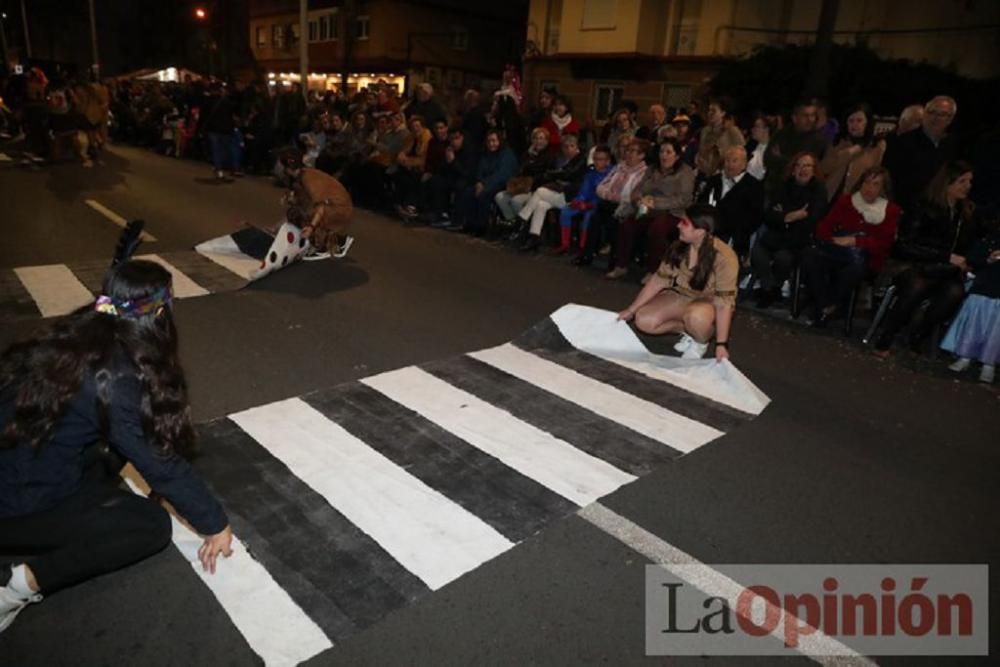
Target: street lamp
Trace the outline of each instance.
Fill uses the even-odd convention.
[[[197,7],[194,12],[195,18],[198,20],[205,20],[207,17],[207,11],[202,7]]]

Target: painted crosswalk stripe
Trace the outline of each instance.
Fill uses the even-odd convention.
[[[234,529],[251,549],[253,557],[265,567],[274,579],[334,642],[344,640],[429,592],[429,588],[388,554],[376,541],[359,529],[230,419],[219,419],[198,428],[201,455],[192,463],[197,471],[224,502]]]
[[[64,264],[49,265],[14,268],[15,273],[36,304],[43,318],[64,315],[93,301],[94,296],[74,275]]]
[[[511,542],[481,520],[412,476],[301,400],[294,398],[233,414],[230,418],[363,531],[370,535],[399,562],[433,589],[437,589],[513,546]]]
[[[135,259],[152,261],[162,266],[168,270],[172,277],[172,286],[173,292],[176,298],[186,298],[202,296],[210,293],[204,288],[159,255],[153,254],[135,256]]]
[[[536,533],[553,520],[573,513],[577,506],[403,406],[364,384],[353,382],[347,385],[303,397],[310,405],[420,480],[482,519],[511,541],[519,542]]]
[[[128,222],[125,218],[95,200],[89,199],[85,201],[86,205],[99,213],[104,217],[119,227],[125,228]],[[144,241],[151,242],[157,241],[156,237],[145,231],[143,231],[140,238]]]
[[[632,481],[636,478],[608,464],[468,393],[460,390],[416,367],[410,367],[367,378],[361,381],[522,473],[582,507]]]
[[[638,476],[651,472],[654,468],[680,456],[681,452],[603,417],[568,400],[548,392],[482,361],[465,355],[452,359],[422,364],[421,368],[454,386],[476,396],[553,435],[596,457],[601,458],[617,468]]]
[[[261,268],[261,261],[245,255],[233,239],[229,236],[214,240],[211,251],[203,251],[196,247],[203,256],[212,261],[247,280],[251,280],[252,276]]]
[[[686,453],[722,435],[722,431],[625,392],[508,344],[499,347],[472,353],[471,356],[573,402],[594,412],[678,450]]]
[[[292,667],[331,647],[332,643],[320,629],[273,579],[264,567],[250,556],[238,538],[232,541],[232,556],[222,561],[214,574],[205,573],[196,554],[203,540],[195,533],[171,514],[173,544],[189,562],[201,580],[212,592],[235,626],[268,667]],[[148,490],[144,482],[133,473],[125,477],[132,491],[145,496]]]

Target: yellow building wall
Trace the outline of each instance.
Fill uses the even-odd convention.
[[[606,0],[614,3],[614,26],[609,28],[584,28],[584,13],[586,0],[565,0],[563,4],[560,34],[559,53],[631,53],[637,51],[640,18],[643,0]]]

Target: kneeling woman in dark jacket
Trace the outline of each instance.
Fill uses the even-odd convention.
[[[630,321],[634,316],[637,329],[650,334],[681,333],[682,337],[674,347],[686,359],[700,359],[704,354],[712,337],[716,338],[715,358],[720,361],[729,358],[729,336],[736,300],[739,261],[734,251],[713,234],[719,220],[715,207],[699,204],[690,207],[678,224],[679,239],[670,246],[663,261],[627,309],[619,314],[619,320]]]
[[[27,555],[26,559],[0,569],[0,631],[7,627],[27,604],[57,590],[121,568],[161,551],[171,540],[171,523],[167,512],[155,502],[119,488],[122,459],[130,461],[155,492],[165,497],[205,539],[198,553],[205,568],[214,572],[218,554],[230,555],[232,534],[223,508],[180,455],[192,446],[194,434],[189,414],[184,377],[178,361],[176,332],[171,315],[170,273],[156,263],[135,260],[118,264],[108,275],[100,299],[68,316],[43,338],[10,346],[0,361],[0,553]],[[101,451],[105,441],[114,454]]]
[[[909,343],[915,347],[928,336],[935,326],[948,320],[957,311],[965,296],[964,283],[967,270],[966,253],[981,236],[974,215],[974,204],[967,198],[972,186],[973,170],[971,165],[962,161],[953,161],[943,165],[928,187],[926,196],[912,216],[907,216],[902,225],[897,246],[897,255],[911,265],[894,278],[894,283],[898,291],[896,301],[888,314],[882,331],[875,343],[875,349],[883,356],[887,354],[897,334],[910,322],[923,302],[929,301],[927,308],[911,330]]]

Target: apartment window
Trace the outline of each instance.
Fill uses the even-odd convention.
[[[370,23],[370,17],[367,15],[357,15],[355,26],[356,30],[355,36],[357,40],[365,40],[369,39]]]
[[[286,27],[287,44],[289,48],[298,44],[300,37],[300,28],[299,24],[288,24]]]
[[[312,13],[309,22],[309,36],[310,42],[320,42],[333,41],[338,39],[338,15],[336,10],[320,13]]]
[[[607,120],[612,114],[616,110],[620,107],[623,96],[624,88],[622,84],[618,83],[596,84],[595,95],[595,101],[594,118],[598,120]]]
[[[702,11],[702,0],[681,0],[679,15],[679,21],[672,53],[678,55],[691,55],[696,53],[700,19]]]
[[[277,49],[283,48],[285,41],[284,26],[275,24],[271,26],[271,42],[273,47]]]
[[[256,26],[256,46],[260,48],[267,46],[267,32],[265,26]]]
[[[468,42],[469,32],[464,28],[453,28],[452,35],[451,45],[453,49],[461,51],[466,51],[468,47]]]
[[[581,29],[614,29],[616,25],[617,0],[584,0],[583,7],[583,13]]]

